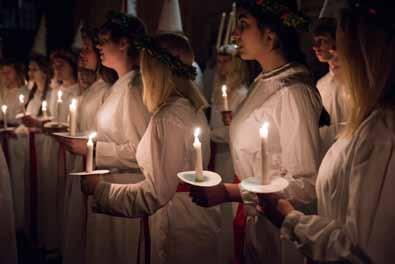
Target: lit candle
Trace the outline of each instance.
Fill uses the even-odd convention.
[[[72,99],[70,104],[69,107],[69,116],[70,114],[69,123],[69,132],[71,136],[74,136],[76,134],[77,124],[77,101],[76,99]]]
[[[47,101],[46,100],[42,101],[41,107],[44,120],[45,119],[48,117],[47,110]]]
[[[8,127],[7,122],[7,114],[6,116],[7,112],[7,107],[8,109],[7,105],[2,105],[1,108],[3,115],[3,122],[4,128],[7,128]]]
[[[87,148],[86,165],[86,172],[90,173],[91,172],[94,170],[93,162],[93,158],[94,144],[93,140],[96,136],[96,134],[98,133],[94,132],[89,135],[89,136],[87,144]]]
[[[217,40],[217,44],[216,46],[218,51],[221,45],[222,38],[224,26],[226,17],[226,13],[224,11],[222,14],[219,30]]]
[[[203,163],[202,154],[201,143],[199,139],[200,132],[200,128],[196,128],[194,132],[194,139],[193,146],[195,150],[195,172],[196,178],[194,179],[198,182],[200,182],[204,180],[203,175]]]
[[[265,185],[269,184],[270,182],[269,166],[269,162],[267,150],[267,142],[269,131],[269,123],[267,122],[263,122],[262,126],[260,128],[259,132],[261,140],[261,171],[262,175],[261,176],[262,184]]]
[[[60,89],[57,93],[57,97],[56,112],[56,116],[57,122],[61,123],[60,122],[60,106],[62,102],[62,96],[63,94],[61,90]]]
[[[228,99],[227,94],[227,87],[226,85],[222,85],[222,95],[224,102],[224,111],[229,111]]]
[[[23,114],[25,115],[25,104],[24,106],[25,102],[25,99],[23,94],[20,94],[19,96],[19,100]]]

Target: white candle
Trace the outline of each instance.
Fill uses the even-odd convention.
[[[45,120],[48,116],[47,111],[47,101],[45,100],[43,102],[42,100],[41,108],[43,117]]]
[[[89,136],[87,144],[87,148],[86,165],[86,172],[90,173],[91,172],[94,170],[93,162],[93,158],[94,144],[93,140],[96,136],[96,132],[94,132],[89,135]]]
[[[59,124],[60,122],[60,106],[62,102],[62,96],[63,94],[61,90],[60,89],[57,93],[57,97],[56,112],[56,119]]]
[[[19,100],[23,114],[25,115],[25,104],[24,106],[25,102],[25,99],[23,94],[20,94],[19,96]]]
[[[231,28],[230,35],[230,39],[232,35],[233,30],[234,31],[236,24],[236,4],[237,3],[233,2],[232,7],[233,18]]]
[[[196,178],[194,179],[198,182],[200,182],[204,180],[203,175],[203,163],[202,154],[201,143],[199,139],[200,132],[200,128],[196,128],[194,132],[194,139],[193,146],[195,150],[195,172]]]
[[[7,107],[8,109],[7,105],[2,105],[1,108],[3,115],[3,122],[4,128],[7,128],[8,127],[7,122]]]
[[[261,170],[262,176],[261,174],[262,185],[266,185],[270,183],[269,164],[269,159],[267,151],[267,142],[269,131],[269,123],[267,122],[263,122],[262,126],[260,128],[259,132],[261,140]]]
[[[216,47],[218,51],[221,45],[222,38],[224,26],[226,17],[226,13],[224,11],[222,14],[219,30],[217,39],[217,43]]]
[[[76,134],[77,126],[77,101],[76,99],[72,99],[70,104],[69,107],[69,116],[70,114],[69,123],[69,132],[71,136],[74,136]]]
[[[224,111],[229,111],[228,99],[227,94],[227,87],[226,85],[222,85],[222,95],[224,102]]]
[[[228,25],[227,24],[227,29],[225,37],[224,45],[227,45],[229,42],[230,35],[231,31],[232,23],[234,15],[232,11],[229,16]]]

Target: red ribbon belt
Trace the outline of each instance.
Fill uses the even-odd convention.
[[[239,203],[237,208],[236,215],[233,221],[234,241],[234,264],[243,264],[243,253],[245,236],[246,220],[246,215],[243,203]],[[237,175],[235,175],[234,178],[234,183],[240,183],[240,181]]]

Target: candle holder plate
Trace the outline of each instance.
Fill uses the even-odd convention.
[[[203,176],[204,180],[199,182],[195,180],[196,176],[195,171],[186,171],[177,173],[178,178],[182,181],[188,184],[201,187],[210,187],[218,185],[222,180],[220,175],[214,172],[204,170],[203,172]]]
[[[261,184],[261,177],[250,177],[243,180],[240,184],[242,187],[248,191],[255,193],[274,193],[279,192],[285,189],[289,184],[288,180],[284,179],[283,177],[277,176],[272,176],[272,178],[270,184],[265,185]]]
[[[95,170],[91,172],[85,172],[87,171],[81,172],[77,172],[69,173],[70,176],[84,176],[99,175],[103,175],[108,174],[111,172],[108,170],[102,169],[104,170]]]
[[[30,113],[18,113],[15,117],[16,119],[20,119],[26,116],[30,116]]]
[[[54,136],[63,137],[73,139],[89,139],[89,133],[83,132],[78,132],[74,135],[70,135],[70,133],[68,132],[57,132],[53,133]]]

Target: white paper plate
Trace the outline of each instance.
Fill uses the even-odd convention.
[[[180,180],[184,182],[195,186],[206,187],[211,187],[219,184],[222,180],[220,175],[214,172],[208,171],[203,171],[203,175],[204,181],[200,182],[195,181],[196,176],[195,175],[195,171],[186,171],[184,172],[179,172],[177,175]]]
[[[89,137],[89,133],[83,132],[78,132],[73,136],[68,133],[70,132],[56,132],[52,134],[56,136],[63,137],[73,139],[88,139]]]
[[[24,117],[25,116],[30,116],[30,114],[28,113],[23,114],[25,113],[19,113],[16,115],[16,119],[20,119]]]
[[[273,193],[278,192],[283,190],[287,187],[289,183],[288,180],[287,180],[282,177],[277,176],[273,176],[271,181],[270,184],[266,185],[262,185],[261,182],[261,178],[259,177],[250,177],[245,179],[240,183],[242,187],[248,191],[255,193]]]
[[[53,128],[68,127],[68,123],[60,122],[61,123],[57,122],[46,122],[48,123],[44,123],[44,127],[47,128]]]
[[[110,171],[108,170],[95,170],[89,173],[85,171],[86,172],[79,172],[69,173],[69,175],[74,176],[81,176],[98,175],[102,175],[110,173]]]

